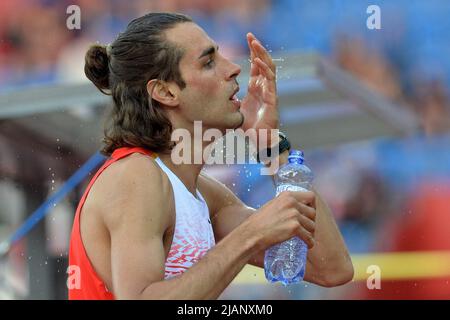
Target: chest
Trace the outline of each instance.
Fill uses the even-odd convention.
[[[197,201],[184,197],[177,197],[176,193],[173,200],[174,201],[173,210],[170,212],[169,225],[164,234],[163,241],[166,258],[173,247],[187,246],[196,247],[211,247],[215,242],[213,230],[211,222],[211,217],[213,214],[210,209],[212,206],[206,192],[203,192],[199,187],[199,191],[203,197],[204,202]]]

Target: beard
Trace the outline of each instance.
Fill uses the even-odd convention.
[[[210,121],[204,120],[204,124],[207,128],[211,128],[218,129],[225,134],[227,130],[235,130],[243,125],[244,121],[244,116],[239,110],[231,113],[227,113],[226,115],[222,116],[214,116]]]

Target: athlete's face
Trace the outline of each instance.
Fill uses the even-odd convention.
[[[221,55],[215,42],[207,36],[204,30],[194,23],[182,23],[169,30],[166,34],[169,40],[182,47],[185,51],[179,66],[182,77],[187,86],[178,92],[179,105],[176,110],[178,121],[186,121],[180,124],[188,126],[195,121],[201,120],[204,129],[211,128],[217,128],[223,132],[227,129],[240,127],[244,116],[239,112],[240,104],[236,99],[235,95],[238,85],[236,78],[241,71],[240,67]]]

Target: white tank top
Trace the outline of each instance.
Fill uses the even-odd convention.
[[[194,264],[207,253],[207,251],[215,245],[215,239],[210,219],[209,210],[206,202],[198,190],[196,189],[197,198],[188,190],[182,182],[158,157],[155,160],[168,177],[172,185],[175,203],[176,217],[175,229],[170,250],[165,263],[165,279],[171,278],[184,272]]]

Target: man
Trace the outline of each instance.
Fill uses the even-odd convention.
[[[111,125],[106,135],[104,153],[112,156],[93,178],[78,208],[72,233],[69,262],[73,271],[69,285],[69,299],[216,299],[248,262],[262,268],[265,249],[298,235],[310,248],[308,253],[305,280],[328,287],[344,284],[353,278],[353,267],[343,240],[327,206],[316,192],[284,192],[257,210],[246,206],[223,184],[201,172],[203,164],[187,163],[175,165],[172,160],[173,143],[170,139],[171,133],[180,128],[193,132],[194,121],[201,121],[204,130],[214,128],[224,133],[228,129],[278,129],[278,120],[275,67],[269,54],[252,34],[246,35],[252,58],[248,92],[241,104],[235,97],[238,87],[236,79],[240,72],[240,67],[223,57],[214,41],[187,16],[167,13],[151,13],[132,21],[124,32],[109,46],[92,46],[86,54],[85,74],[103,92],[112,95],[114,102]],[[280,164],[286,162],[288,150],[281,150]],[[272,141],[268,135],[269,146],[276,146],[278,141]],[[257,149],[267,148],[256,139]]]

